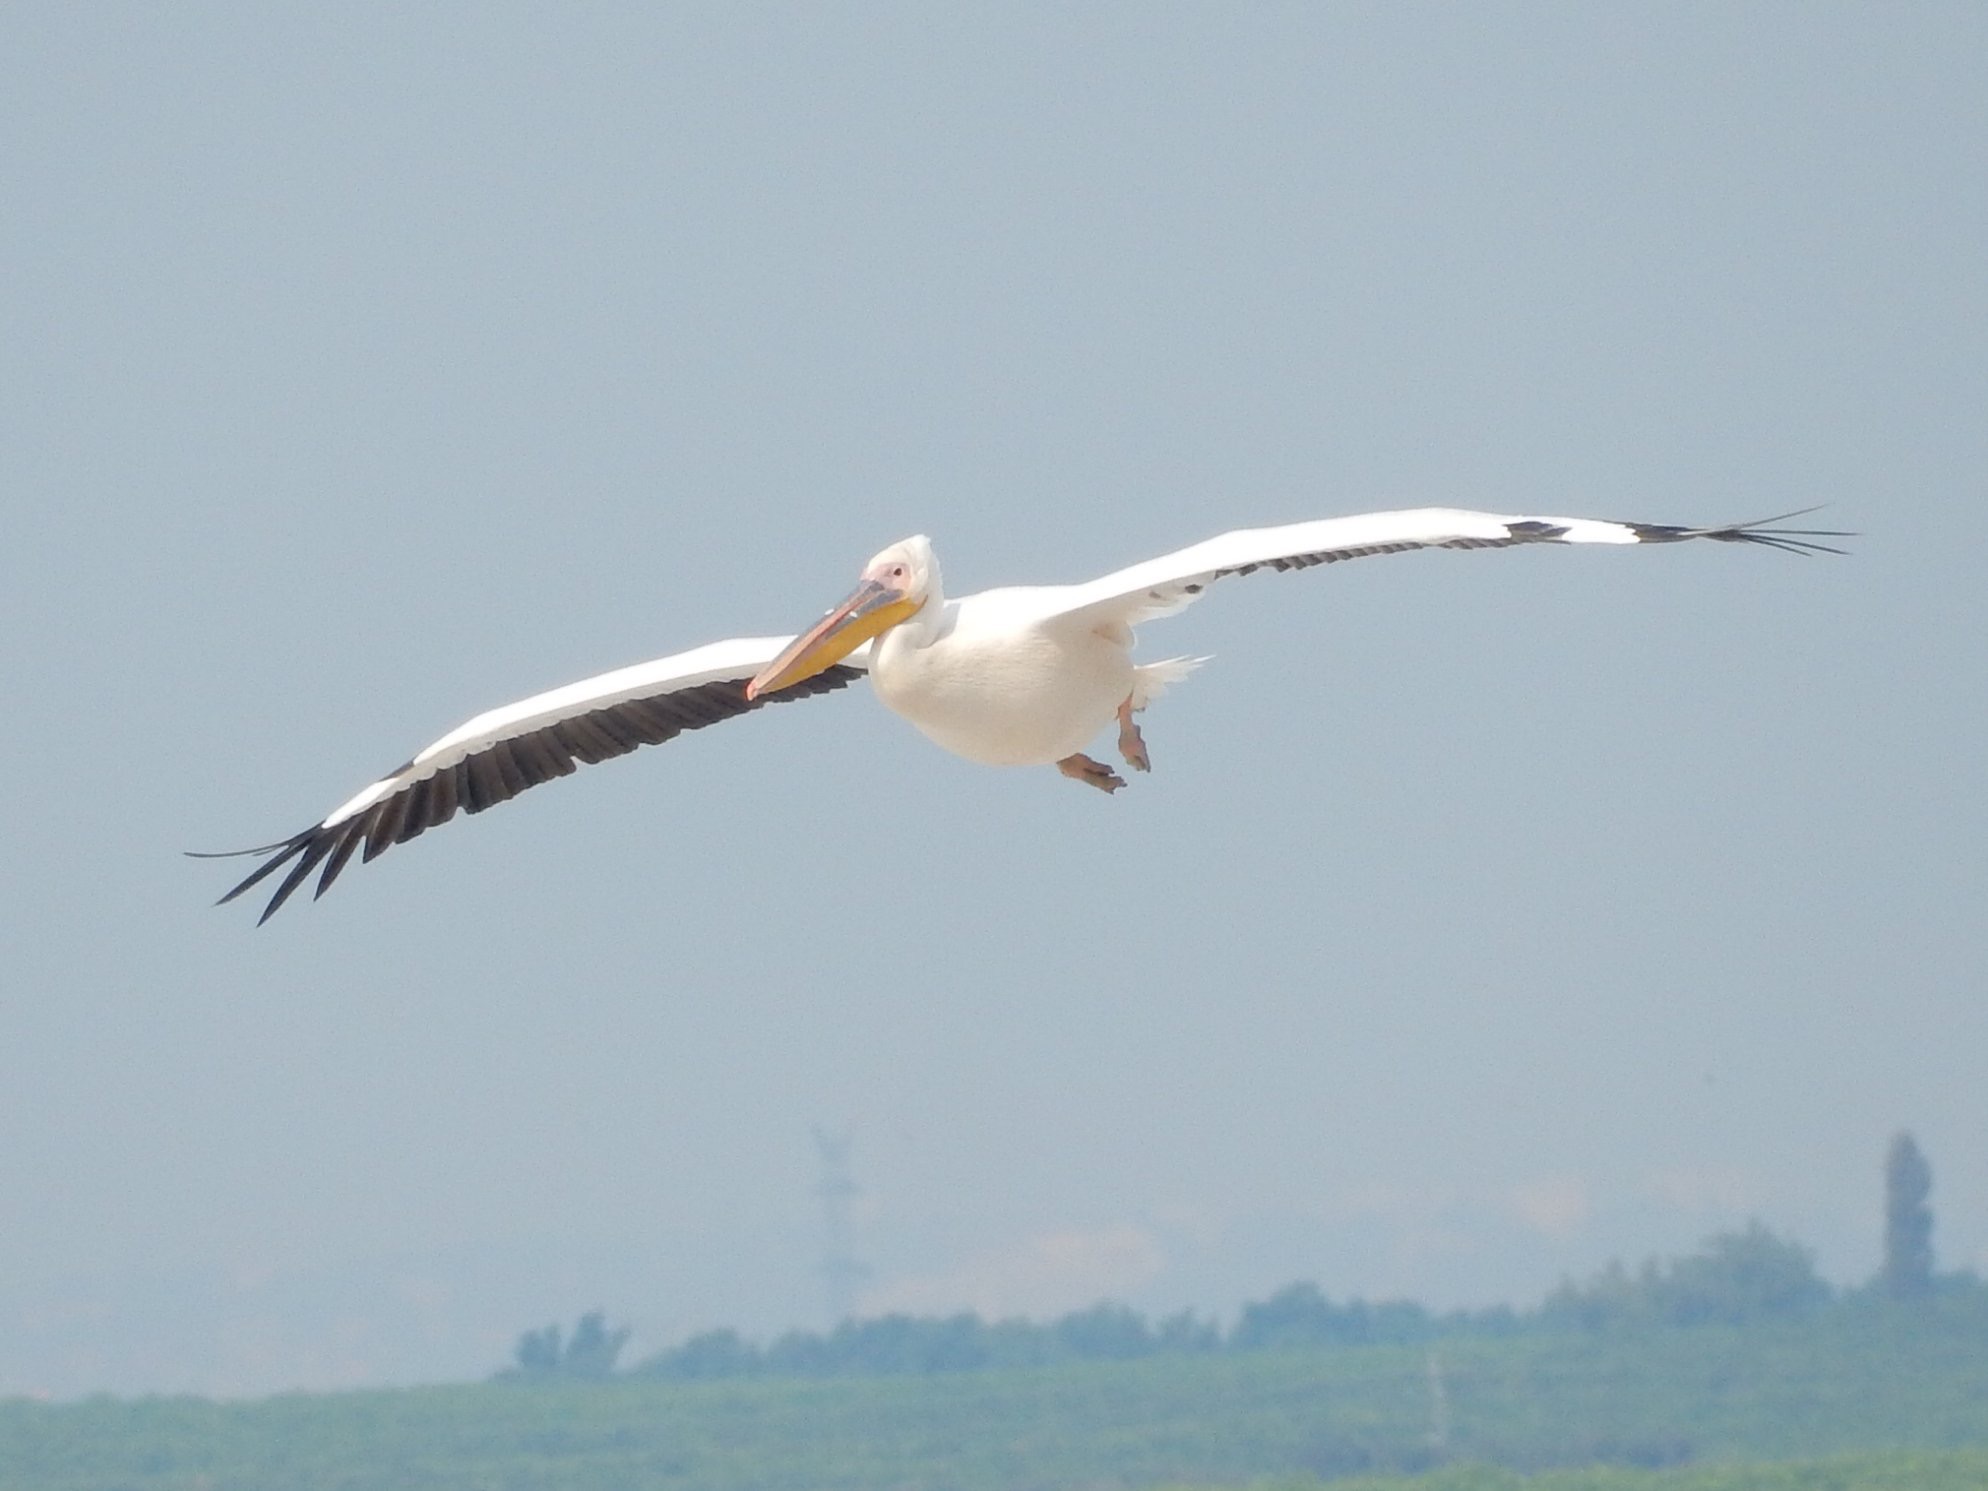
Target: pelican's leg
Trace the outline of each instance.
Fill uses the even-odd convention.
[[[1081,753],[1077,753],[1059,760],[1056,764],[1060,772],[1066,776],[1093,786],[1109,794],[1127,785],[1124,779],[1108,767]]]
[[[1123,759],[1134,769],[1141,772],[1149,772],[1151,768],[1150,759],[1141,732],[1132,719],[1133,709],[1131,695],[1118,707],[1117,716],[1119,724],[1118,748]]]

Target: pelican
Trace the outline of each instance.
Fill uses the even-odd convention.
[[[948,599],[931,540],[915,535],[877,553],[846,598],[800,635],[730,639],[590,678],[477,715],[294,836],[233,854],[270,856],[220,899],[230,902],[288,864],[257,924],[266,921],[320,865],[314,896],[322,896],[362,845],[364,862],[464,812],[478,813],[550,778],[774,704],[843,689],[865,673],[882,702],[946,750],[989,766],[1053,765],[1064,775],[1110,794],[1126,786],[1120,773],[1084,752],[1095,736],[1115,723],[1117,753],[1134,772],[1149,771],[1151,759],[1134,716],[1205,659],[1188,656],[1134,663],[1134,625],[1183,610],[1218,579],[1428,548],[1473,549],[1535,544],[1640,545],[1702,539],[1759,545],[1795,553],[1844,552],[1817,541],[1849,534],[1772,526],[1815,509],[1747,523],[1706,527],[1417,508],[1231,532],[1079,585],[1000,588]]]

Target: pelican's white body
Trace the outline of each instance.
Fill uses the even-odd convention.
[[[911,622],[887,632],[872,645],[870,675],[878,698],[942,748],[986,765],[1046,765],[1081,751],[1114,716],[1120,704],[1133,695],[1137,672],[1131,660],[1129,629],[1059,615],[1041,603],[1053,590],[999,589],[944,604],[935,635],[925,642]]]

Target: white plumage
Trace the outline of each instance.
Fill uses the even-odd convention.
[[[1797,553],[1840,552],[1814,540],[1848,535],[1771,526],[1793,516],[1708,528],[1551,517],[1519,517],[1450,509],[1417,509],[1234,531],[1080,585],[1000,588],[947,600],[932,544],[921,535],[892,545],[870,561],[855,592],[799,637],[731,639],[601,675],[477,715],[295,836],[239,853],[271,856],[221,899],[231,901],[285,865],[290,866],[260,918],[266,920],[320,864],[319,896],[360,848],[366,860],[465,811],[475,813],[554,776],[774,703],[839,690],[868,670],[878,698],[943,748],[987,765],[1056,765],[1067,775],[1109,792],[1125,785],[1117,774],[1082,751],[1115,718],[1119,753],[1137,771],[1149,768],[1144,742],[1131,717],[1202,660],[1186,656],[1138,665],[1132,658],[1134,625],[1184,609],[1218,579],[1263,568],[1285,570],[1419,548],[1490,548],[1532,543],[1633,545],[1703,539],[1763,545]]]

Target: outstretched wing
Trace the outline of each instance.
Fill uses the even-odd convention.
[[[234,853],[272,856],[220,899],[231,902],[285,865],[290,866],[257,923],[265,922],[321,863],[315,895],[322,895],[363,843],[365,861],[454,817],[458,809],[474,814],[584,764],[593,764],[772,704],[844,688],[866,668],[867,650],[791,688],[748,702],[744,684],[793,640],[777,637],[733,639],[583,680],[477,716],[429,746],[400,768],[369,785],[321,821],[286,840]]]
[[[1852,535],[1772,526],[1815,509],[1747,523],[1701,528],[1561,517],[1509,516],[1455,509],[1417,509],[1364,514],[1265,528],[1234,531],[1058,592],[1057,612],[1132,623],[1173,613],[1189,604],[1217,579],[1263,569],[1290,570],[1355,558],[1427,548],[1473,549],[1544,543],[1648,544],[1700,539],[1757,544],[1796,553],[1843,552],[1813,540]]]

